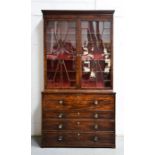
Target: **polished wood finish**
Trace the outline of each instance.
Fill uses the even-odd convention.
[[[42,10],[42,12],[44,16],[49,15],[62,15],[60,16],[64,15],[68,15],[68,16],[76,14],[74,15],[88,15],[86,16],[91,15],[107,15],[107,14],[111,15],[116,11],[112,10],[96,10],[98,11],[94,10]]]
[[[42,139],[42,146],[45,147],[104,147],[115,147],[115,136],[114,132],[102,132],[85,132],[79,131],[69,132],[65,131],[67,132],[43,132]]]
[[[70,119],[72,120],[66,119],[44,119],[43,122],[43,130],[48,131],[54,130],[59,131],[68,130],[72,130],[89,131],[114,131],[114,120],[110,119],[105,119],[99,120],[101,119],[96,120],[88,119]]]
[[[43,118],[48,119],[48,118],[59,119],[63,118],[64,119],[81,119],[79,118],[88,119],[114,119],[115,117],[114,112],[113,110],[109,110],[103,111],[97,110],[93,111],[93,110],[88,111],[87,109],[87,111],[83,110],[82,112],[81,108],[79,113],[79,110],[71,110],[73,111],[62,109],[61,111],[60,109],[56,111],[57,110],[51,110],[47,109],[49,110],[44,110],[43,113]]]
[[[86,109],[89,110],[87,109],[92,110],[90,109],[99,110],[114,110],[114,103],[107,101],[109,102],[102,100],[103,101],[98,101],[98,103],[96,106],[94,102],[96,101],[93,100],[88,100],[76,102],[71,100],[72,101],[63,101],[63,104],[60,104],[59,101],[53,101],[49,100],[48,102],[47,100],[43,106],[43,108],[50,109],[60,110],[65,109],[63,110],[68,109],[72,109],[79,110],[77,109],[84,110]]]
[[[97,88],[93,89],[81,88],[82,67],[81,54],[82,51],[81,46],[81,30],[80,26],[82,20],[93,21],[93,20],[100,21],[100,20],[104,21],[106,20],[111,21],[112,25],[111,29],[113,29],[113,10],[104,10],[94,11],[90,10],[86,11],[71,11],[59,10],[55,11],[49,10],[42,10],[43,14],[44,22],[44,87],[45,89],[42,93],[42,147],[94,147],[92,148],[98,147],[115,148],[115,94],[113,91],[113,46],[111,45],[111,55],[112,59],[111,66],[112,64],[111,79],[111,87],[103,89],[104,88]],[[48,21],[52,20],[63,21],[76,21],[76,74],[76,88],[52,88],[48,86],[47,79],[47,60],[46,53],[47,55],[46,38],[46,29]],[[113,33],[110,38],[113,45]]]
[[[72,93],[68,92],[64,93],[52,93],[49,91],[42,93],[42,136],[43,134],[42,143],[43,147],[97,147],[115,147],[115,93],[98,93],[100,94],[94,93]],[[80,133],[81,137],[85,139],[85,144],[81,143],[81,139],[77,139],[79,138],[78,133]],[[62,136],[63,137],[62,141],[57,139]],[[71,141],[72,138],[74,142],[71,143],[66,141]],[[96,136],[97,142],[94,140]]]

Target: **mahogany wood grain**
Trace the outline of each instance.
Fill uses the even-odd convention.
[[[71,10],[42,10],[43,14],[44,24],[44,84],[44,90],[42,93],[42,147],[95,147],[107,147],[114,148],[115,146],[115,94],[113,91],[113,16],[114,10],[102,10],[94,11],[90,10],[84,11],[79,10],[75,11]],[[112,25],[110,30],[111,32],[110,40],[111,64],[111,86],[103,88],[98,88],[94,89],[90,88],[81,88],[82,69],[81,54],[82,50],[81,27],[81,21],[109,21]],[[76,83],[75,88],[51,88],[48,82],[47,77],[47,48],[46,42],[47,36],[46,34],[48,22],[52,20],[59,21],[72,21],[76,22]]]
[[[77,101],[92,100],[99,100],[110,101],[114,102],[114,99],[113,94],[105,95],[107,94],[99,94],[97,95],[92,93],[88,94],[81,94],[79,93],[75,94],[69,93],[71,94],[59,94],[61,93],[54,94],[50,93],[52,94],[44,94],[43,98],[47,101],[48,100],[62,100],[67,101],[71,100],[74,101],[72,100],[76,101],[79,100]]]
[[[114,129],[115,125],[114,120],[110,119],[101,119],[103,120],[99,119],[98,120],[88,119],[61,119],[63,120],[57,119],[44,119],[43,122],[43,130],[47,131],[51,131],[53,130],[57,131],[70,130],[89,131],[114,131]]]
[[[114,148],[115,146],[115,136],[114,132],[82,132],[78,131],[72,132],[69,131],[65,132],[44,132],[42,138],[42,147],[109,147]]]
[[[43,109],[58,110],[73,110],[71,109],[78,110],[93,110],[91,109],[98,110],[114,110],[114,103],[109,101],[109,102],[103,100],[99,101],[98,100],[98,105],[94,105],[94,101],[90,100],[91,101],[78,101],[80,102],[74,101],[66,101],[62,104],[59,104],[59,101],[49,100],[48,102],[47,100],[43,106]]]
[[[99,111],[95,110],[89,111],[82,110],[84,111],[75,110],[69,111],[71,110],[66,110],[62,109],[64,110],[56,110],[58,111],[54,110],[55,111],[51,110],[47,110],[43,111],[43,118],[45,119],[49,118],[58,119],[62,120],[60,119],[114,119],[115,117],[113,109],[112,111]]]

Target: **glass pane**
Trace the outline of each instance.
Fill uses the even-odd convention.
[[[110,88],[111,86],[111,22],[107,21],[82,21],[81,26],[82,46],[83,51],[82,58],[82,87],[85,88]]]
[[[46,43],[47,63],[47,87],[50,88],[66,88],[75,87],[76,81],[76,69],[75,65],[76,53],[76,23],[72,21],[49,21],[47,25],[46,38]]]

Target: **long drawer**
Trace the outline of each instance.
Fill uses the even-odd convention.
[[[86,119],[87,120],[83,119],[69,119],[71,120],[63,119],[62,120],[56,119],[44,119],[43,122],[43,130],[49,131],[54,130],[58,131],[67,130],[73,130],[90,131],[114,131],[115,127],[115,123],[114,120],[110,119],[101,119],[96,120]]]
[[[81,118],[86,119],[114,119],[115,117],[114,111],[93,111],[95,110],[89,111],[85,111],[87,110],[83,111],[79,110],[80,111],[76,110],[59,110],[55,111],[51,110],[44,110],[43,113],[43,118],[45,119],[49,118],[58,119],[83,119]]]
[[[66,101],[62,100],[50,100],[44,101],[43,108],[46,109],[56,110],[69,109],[83,110],[87,109],[88,111],[88,109],[101,110],[114,110],[114,101],[112,100],[102,100],[96,99],[98,100],[82,100],[76,101],[64,100]]]
[[[93,93],[87,94],[82,94],[76,93],[78,94],[74,94],[68,93],[70,94],[64,94],[60,93],[54,94],[50,93],[52,94],[44,94],[43,96],[43,100],[64,100],[64,101],[68,100],[72,101],[87,100],[94,100],[98,99],[99,100],[110,101],[114,101],[113,94],[91,94]]]
[[[42,147],[115,147],[115,136],[114,132],[82,132],[72,132],[68,131],[70,132],[43,132],[42,139]]]

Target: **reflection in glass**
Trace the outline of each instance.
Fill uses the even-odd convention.
[[[48,86],[49,88],[53,87],[52,88],[56,87],[61,88],[75,87],[75,79],[76,75],[75,68],[75,64],[76,44],[76,31],[75,22],[67,21],[49,21],[47,25],[46,38],[46,43],[47,63],[47,76]]]
[[[85,88],[102,88],[111,87],[111,38],[111,23],[108,21],[103,21],[105,22],[99,21],[83,21],[81,24],[82,47],[83,51],[82,60],[82,87]]]

